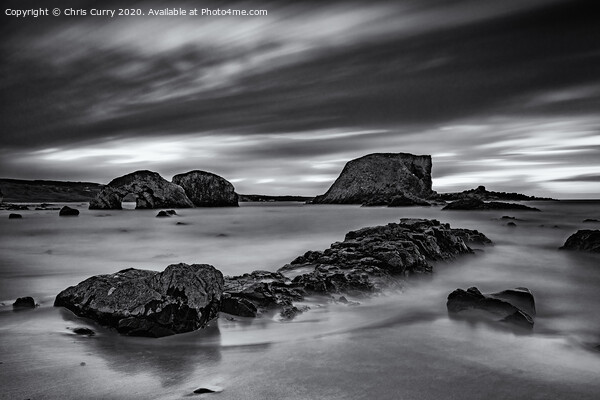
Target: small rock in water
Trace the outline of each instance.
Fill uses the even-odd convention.
[[[511,227],[515,227],[517,226],[516,223],[512,222],[508,222],[510,223],[507,223],[507,226]]]
[[[347,304],[348,302],[347,298],[344,296],[340,296],[338,300],[338,302],[342,303],[343,304]]]
[[[79,214],[79,210],[66,206],[64,206],[59,212],[59,216],[78,216]]]
[[[159,211],[159,213],[155,216],[158,217],[170,217],[171,215],[166,211]]]
[[[17,299],[13,304],[13,308],[35,308],[35,301],[32,297],[28,296],[27,297],[17,298]]]
[[[187,223],[183,222],[177,222],[176,225],[189,225]]]
[[[600,222],[600,220],[596,219],[586,219],[582,221],[584,222],[582,223],[587,223]]]
[[[288,320],[288,321],[293,319],[300,314],[311,309],[307,306],[302,306],[299,308],[295,306],[291,305],[287,305],[289,306],[284,306],[280,314],[283,320]]]
[[[507,219],[516,220],[516,218],[511,216],[502,216],[501,219]]]
[[[165,212],[169,215],[177,215],[176,211],[174,210],[168,210]]]
[[[208,385],[199,388],[193,391],[195,392],[192,392],[196,394],[213,393],[219,393],[223,391],[223,388],[219,386]]]
[[[80,366],[84,366],[87,364],[85,362],[81,362],[80,365]]]
[[[73,331],[75,334],[82,335],[92,336],[96,333],[92,330],[88,328],[82,327],[77,327],[79,328],[74,328]]]
[[[15,213],[11,213],[8,218],[11,219],[21,219],[23,215]]]

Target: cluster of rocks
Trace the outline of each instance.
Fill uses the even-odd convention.
[[[174,176],[173,182],[167,181],[155,172],[144,170],[128,174],[113,180],[100,191],[95,199],[90,202],[89,209],[121,209],[123,200],[126,196],[132,194],[136,197],[136,209],[175,208],[206,207],[237,206],[237,195],[232,184],[220,176],[208,172],[196,170]]]
[[[157,337],[201,328],[220,311],[243,317],[255,317],[264,313],[279,312],[282,319],[291,319],[308,308],[300,303],[308,296],[339,296],[339,302],[349,302],[345,296],[366,297],[387,288],[398,288],[406,276],[432,273],[432,262],[452,259],[458,255],[473,253],[469,244],[487,244],[492,242],[477,230],[455,229],[436,220],[414,219],[403,219],[399,222],[349,232],[342,242],[336,242],[324,251],[309,251],[275,272],[261,271],[223,278],[220,272],[211,266],[178,264],[167,267],[164,272],[129,269],[110,275],[95,276],[63,291],[56,298],[55,305],[66,307],[78,315],[87,317],[114,328],[124,334]]]
[[[449,313],[464,316],[473,316],[472,311],[484,311],[491,320],[510,323],[525,328],[532,329],[534,324],[534,317],[536,313],[534,297],[528,288],[518,288],[490,294],[482,294],[476,287],[472,287],[466,290],[458,289],[449,294],[447,301],[447,308]],[[481,317],[481,313],[474,313],[477,318]]]

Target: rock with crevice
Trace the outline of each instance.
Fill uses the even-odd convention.
[[[188,208],[194,206],[182,187],[176,184],[169,182],[163,178],[157,173],[151,171],[143,170],[128,174],[113,180],[100,191],[95,199],[89,202],[89,209],[122,209],[122,201],[129,194],[133,194],[136,198],[136,209],[177,208]]]
[[[180,174],[174,176],[172,182],[182,187],[189,198],[196,207],[238,207],[238,195],[235,191],[234,186],[227,180],[215,174],[205,171],[195,170],[186,173]]]
[[[205,327],[209,321],[218,316],[223,288],[223,277],[220,271],[208,264],[195,264],[189,265],[181,263],[170,265],[162,272],[129,268],[110,275],[100,275],[89,278],[75,286],[70,287],[61,292],[56,298],[54,305],[66,307],[77,315],[92,319],[104,325],[116,328],[120,333],[135,336],[159,337],[196,330]]]

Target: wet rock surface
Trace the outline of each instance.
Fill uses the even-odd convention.
[[[565,243],[560,249],[565,250],[573,250],[591,252],[596,253],[600,253],[600,230],[579,230],[567,239]]]
[[[518,288],[490,294],[482,294],[476,287],[472,287],[466,290],[458,289],[449,294],[447,301],[447,308],[449,313],[466,315],[473,311],[484,311],[492,320],[509,323],[525,328],[531,329],[534,324],[533,318],[536,314],[534,297],[527,288]],[[477,317],[482,316],[477,313]]]
[[[157,173],[151,171],[144,170],[131,173],[118,178],[114,179],[99,192],[96,198],[89,202],[89,209],[121,209],[123,199],[129,194],[133,194],[136,198],[136,209],[146,209],[165,208],[169,207],[176,208],[186,208],[193,207],[193,204],[181,186],[167,181]]]
[[[368,296],[390,288],[400,288],[404,277],[416,274],[432,273],[434,261],[450,260],[459,255],[473,253],[468,244],[482,245],[492,243],[489,239],[475,230],[453,229],[448,225],[435,220],[415,219],[403,219],[398,223],[393,223],[383,226],[371,227],[349,232],[343,241],[332,244],[329,249],[322,251],[309,251],[281,268],[277,272],[257,271],[239,276],[225,277],[224,301],[222,311],[239,316],[255,316],[276,308],[283,308],[284,314],[294,317],[297,313],[292,308],[294,303],[312,295],[329,296],[333,294],[341,294],[356,298]]]
[[[468,198],[455,201],[445,206],[442,210],[517,210],[536,211],[540,211],[539,209],[521,204],[500,202],[493,201],[489,202],[485,202],[482,200],[474,198]]]
[[[232,184],[225,179],[213,173],[197,170],[173,176],[172,182],[182,187],[189,198],[196,207],[225,207],[238,206],[238,196]]]
[[[134,269],[125,269],[114,274],[94,276],[61,292],[56,298],[54,305],[65,307],[78,315],[92,319],[102,324],[116,328],[120,333],[135,336],[158,337],[192,331],[206,326],[209,321],[218,316],[223,288],[223,278],[221,273],[212,266],[205,264],[174,264],[169,266],[162,272]]]

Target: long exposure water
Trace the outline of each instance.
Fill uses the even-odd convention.
[[[58,211],[22,211],[22,220],[9,220],[4,210],[0,216],[0,399],[174,399],[209,396],[224,399],[368,399],[559,398],[596,399],[600,388],[600,312],[600,255],[557,250],[569,235],[580,229],[600,229],[600,223],[583,223],[584,218],[600,218],[600,201],[564,202],[531,202],[543,212],[507,211],[441,211],[439,207],[389,208],[326,205],[314,206],[297,203],[242,203],[240,208],[182,209],[172,218],[155,218],[157,210],[87,210],[87,204],[69,204],[82,212],[77,218],[58,217]],[[435,218],[452,226],[480,230],[495,244],[449,263],[438,263],[431,277],[408,280],[402,293],[387,293],[354,306],[320,303],[290,322],[282,322],[274,317],[214,321],[207,330],[157,339],[124,337],[51,305],[58,292],[92,275],[115,272],[127,267],[163,270],[169,263],[210,263],[229,276],[258,269],[275,270],[308,250],[323,250],[351,230],[396,221],[402,217]],[[446,310],[446,297],[453,289],[477,286],[483,293],[524,286],[533,291],[538,311],[532,333],[515,332],[497,324],[450,319]],[[14,298],[31,295],[41,305],[32,311],[12,312]],[[221,394],[193,395],[194,388],[212,384],[224,388]],[[91,337],[76,336],[67,327],[88,326],[98,333]],[[515,216],[517,227],[508,227],[503,215]]]

